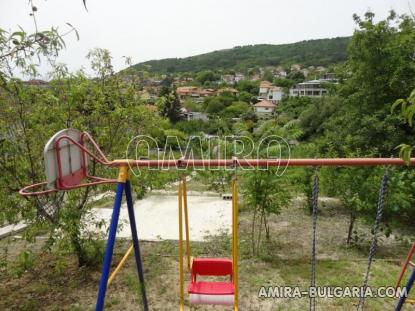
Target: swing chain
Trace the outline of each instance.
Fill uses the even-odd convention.
[[[313,183],[312,196],[312,243],[311,266],[311,277],[310,288],[316,286],[316,240],[317,218],[318,207],[319,185],[319,177],[318,175],[319,171],[319,167],[316,167],[314,175]],[[314,311],[316,306],[315,297],[310,297],[310,311]]]
[[[380,222],[382,218],[384,208],[385,196],[387,190],[388,178],[388,169],[385,169],[385,171],[381,181],[381,185],[379,191],[377,206],[377,212],[375,220],[373,227],[373,236],[370,247],[368,259],[368,264],[367,269],[364,280],[363,287],[363,292],[362,290],[363,295],[360,297],[357,309],[358,311],[362,311],[364,306],[365,300],[366,298],[364,293],[366,292],[368,286],[369,276],[374,257],[376,252],[378,240],[378,233]]]

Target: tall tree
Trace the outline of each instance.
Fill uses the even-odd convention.
[[[343,72],[344,83],[339,85],[338,94],[345,99],[325,125],[325,141],[337,150],[340,156],[345,156],[346,150],[355,150],[359,149],[365,152],[372,151],[379,155],[389,156],[393,153],[396,146],[410,133],[415,137],[414,133],[398,116],[389,114],[391,107],[396,98],[406,97],[415,84],[414,48],[415,44],[415,35],[414,22],[409,16],[398,16],[392,11],[387,19],[376,23],[372,12],[367,12],[363,18],[353,16],[358,27],[353,36],[349,48],[349,57]]]
[[[159,109],[162,116],[166,117],[174,124],[179,121],[183,119],[183,117],[182,106],[177,94],[175,91],[169,91],[171,92],[161,97],[160,98],[158,102]]]

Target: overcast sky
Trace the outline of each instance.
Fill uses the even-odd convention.
[[[131,56],[134,63],[147,60],[171,57],[183,57],[241,45],[267,43],[274,44],[289,43],[303,40],[351,35],[355,27],[352,17],[353,13],[361,15],[369,9],[375,13],[378,19],[386,17],[390,9],[394,9],[399,13],[409,13],[410,4],[415,10],[415,0],[250,0],[152,0],[148,1],[132,0],[87,0],[88,12],[84,8],[81,0],[33,0],[38,8],[38,18],[39,28],[43,29],[55,25],[64,30],[68,21],[79,30],[80,40],[76,41],[75,36],[67,37],[67,48],[60,58],[62,62],[67,63],[73,71],[83,66],[88,70],[88,63],[85,57],[89,50],[95,47],[107,48],[112,52],[114,65],[117,70],[125,67],[122,56]],[[27,0],[0,0],[0,27],[13,30],[18,24],[27,30],[34,29]]]

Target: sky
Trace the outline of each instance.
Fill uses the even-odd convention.
[[[66,37],[67,48],[60,56],[59,61],[67,64],[71,70],[77,70],[84,66],[86,72],[90,72],[88,61],[85,57],[90,50],[97,47],[109,49],[113,57],[114,69],[119,70],[126,66],[123,56],[129,56],[136,63],[148,60],[175,57],[184,57],[237,46],[263,43],[274,44],[290,43],[303,40],[352,35],[355,27],[352,17],[354,13],[362,15],[369,9],[376,14],[376,19],[384,19],[392,8],[399,14],[410,13],[410,6],[415,12],[415,0],[242,0],[153,0],[149,1],[137,0],[87,0],[87,12],[80,0],[33,0],[38,9],[37,16],[39,29],[46,29],[56,25],[63,31],[68,30],[67,21],[78,29],[80,37],[78,42],[74,34]],[[28,0],[0,0],[0,28],[14,31],[19,24],[28,32],[34,30]],[[41,73],[46,74],[46,67],[41,66]]]

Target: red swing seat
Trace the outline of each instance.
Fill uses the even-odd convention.
[[[224,305],[233,305],[235,288],[232,280],[233,278],[233,267],[232,260],[225,258],[194,258],[192,262],[191,271],[191,281],[188,288],[188,292],[190,297],[190,304],[201,304]],[[230,276],[230,281],[197,281],[197,275],[204,276]]]

